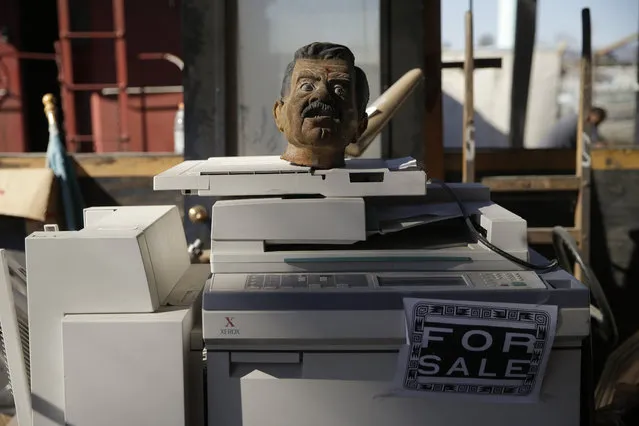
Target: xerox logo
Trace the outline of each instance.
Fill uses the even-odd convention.
[[[225,317],[225,319],[226,323],[225,328],[235,328],[235,326],[233,322],[234,318],[235,317]]]
[[[224,327],[220,329],[220,335],[239,335],[240,333],[239,329],[236,327],[235,322],[235,317],[224,317],[224,321],[225,323]]]

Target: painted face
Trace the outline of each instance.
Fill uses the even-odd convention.
[[[344,150],[348,144],[355,141],[366,128],[367,120],[360,117],[356,100],[353,71],[347,62],[342,60],[310,60],[304,59],[296,61],[292,74],[289,94],[286,99],[277,101],[274,106],[274,116],[278,129],[284,133],[289,144],[282,158],[295,164],[321,168],[330,168],[344,166]]]

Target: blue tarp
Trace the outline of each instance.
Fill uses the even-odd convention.
[[[52,170],[57,179],[59,190],[61,194],[62,206],[64,210],[67,230],[78,230],[82,228],[83,224],[83,215],[84,203],[72,159],[68,156],[65,148],[60,138],[59,130],[55,124],[49,126],[49,141],[47,149],[46,162],[46,166]]]

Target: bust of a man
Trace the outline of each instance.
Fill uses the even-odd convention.
[[[299,49],[295,52],[293,61],[288,64],[282,84],[280,98],[275,103],[273,112],[277,128],[284,133],[289,144],[281,158],[294,164],[321,169],[326,169],[343,166],[345,151],[348,144],[356,141],[366,129],[369,120],[365,111],[369,100],[369,88],[366,76],[362,69],[356,66],[353,53],[345,46],[330,43],[314,42]]]

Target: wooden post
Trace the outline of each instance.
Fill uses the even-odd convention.
[[[444,141],[441,75],[442,71],[441,8],[441,0],[422,0],[423,14],[422,20],[423,24],[423,44],[425,87],[424,101],[425,105],[423,125],[423,147],[422,158],[429,177],[445,179],[444,160]]]
[[[591,198],[590,188],[591,176],[591,156],[590,125],[588,118],[591,109],[592,95],[592,55],[590,10],[585,7],[582,11],[582,50],[581,63],[579,117],[577,135],[576,158],[576,176],[582,180],[575,211],[575,227],[579,233],[578,241],[584,262],[589,263],[590,206]],[[575,276],[580,280],[583,272],[575,265]]]
[[[465,58],[464,65],[465,87],[465,92],[463,114],[463,129],[462,133],[463,141],[462,157],[463,161],[462,178],[462,182],[474,182],[475,178],[475,141],[474,137],[475,133],[474,120],[474,90],[473,79],[474,67],[473,26],[473,15],[470,9],[465,16],[465,33],[466,37],[465,44]]]

